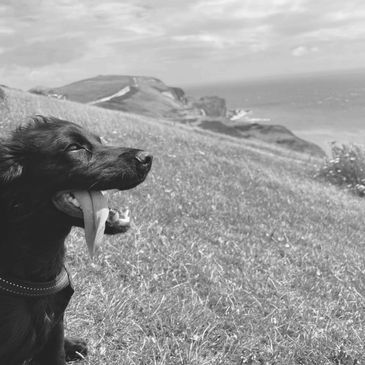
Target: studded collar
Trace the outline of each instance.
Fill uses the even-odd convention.
[[[64,266],[61,271],[54,280],[46,282],[36,282],[24,281],[0,275],[0,292],[5,292],[10,295],[28,297],[39,297],[51,295],[56,293],[67,287],[70,283],[69,273]]]

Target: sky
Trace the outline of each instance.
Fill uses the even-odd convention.
[[[361,0],[121,0],[0,0],[0,84],[23,89],[39,86],[53,87],[67,84],[74,81],[103,74],[144,75],[158,77],[171,86],[184,86],[210,83],[238,81],[255,78],[272,77],[276,75],[363,68],[365,64],[365,1]]]

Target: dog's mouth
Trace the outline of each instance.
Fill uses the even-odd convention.
[[[113,231],[118,232],[126,231],[130,224],[130,217],[129,210],[118,210],[113,208],[109,208],[107,195],[105,191],[63,191],[56,193],[52,200],[55,207],[64,213],[74,218],[83,219],[85,232],[85,236],[90,256],[94,256],[95,247],[100,244],[105,230],[105,226],[112,227]]]

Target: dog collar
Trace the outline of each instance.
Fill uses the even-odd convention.
[[[32,297],[39,297],[51,295],[56,293],[60,291],[66,287],[70,284],[70,280],[68,272],[64,266],[61,271],[54,280],[46,282],[35,282],[23,281],[15,279],[11,279],[7,277],[0,275],[0,291],[6,292],[11,295],[19,296]]]

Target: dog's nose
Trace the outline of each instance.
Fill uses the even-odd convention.
[[[135,157],[138,161],[144,165],[150,165],[152,164],[153,156],[149,153],[145,151],[138,151],[135,156]]]

